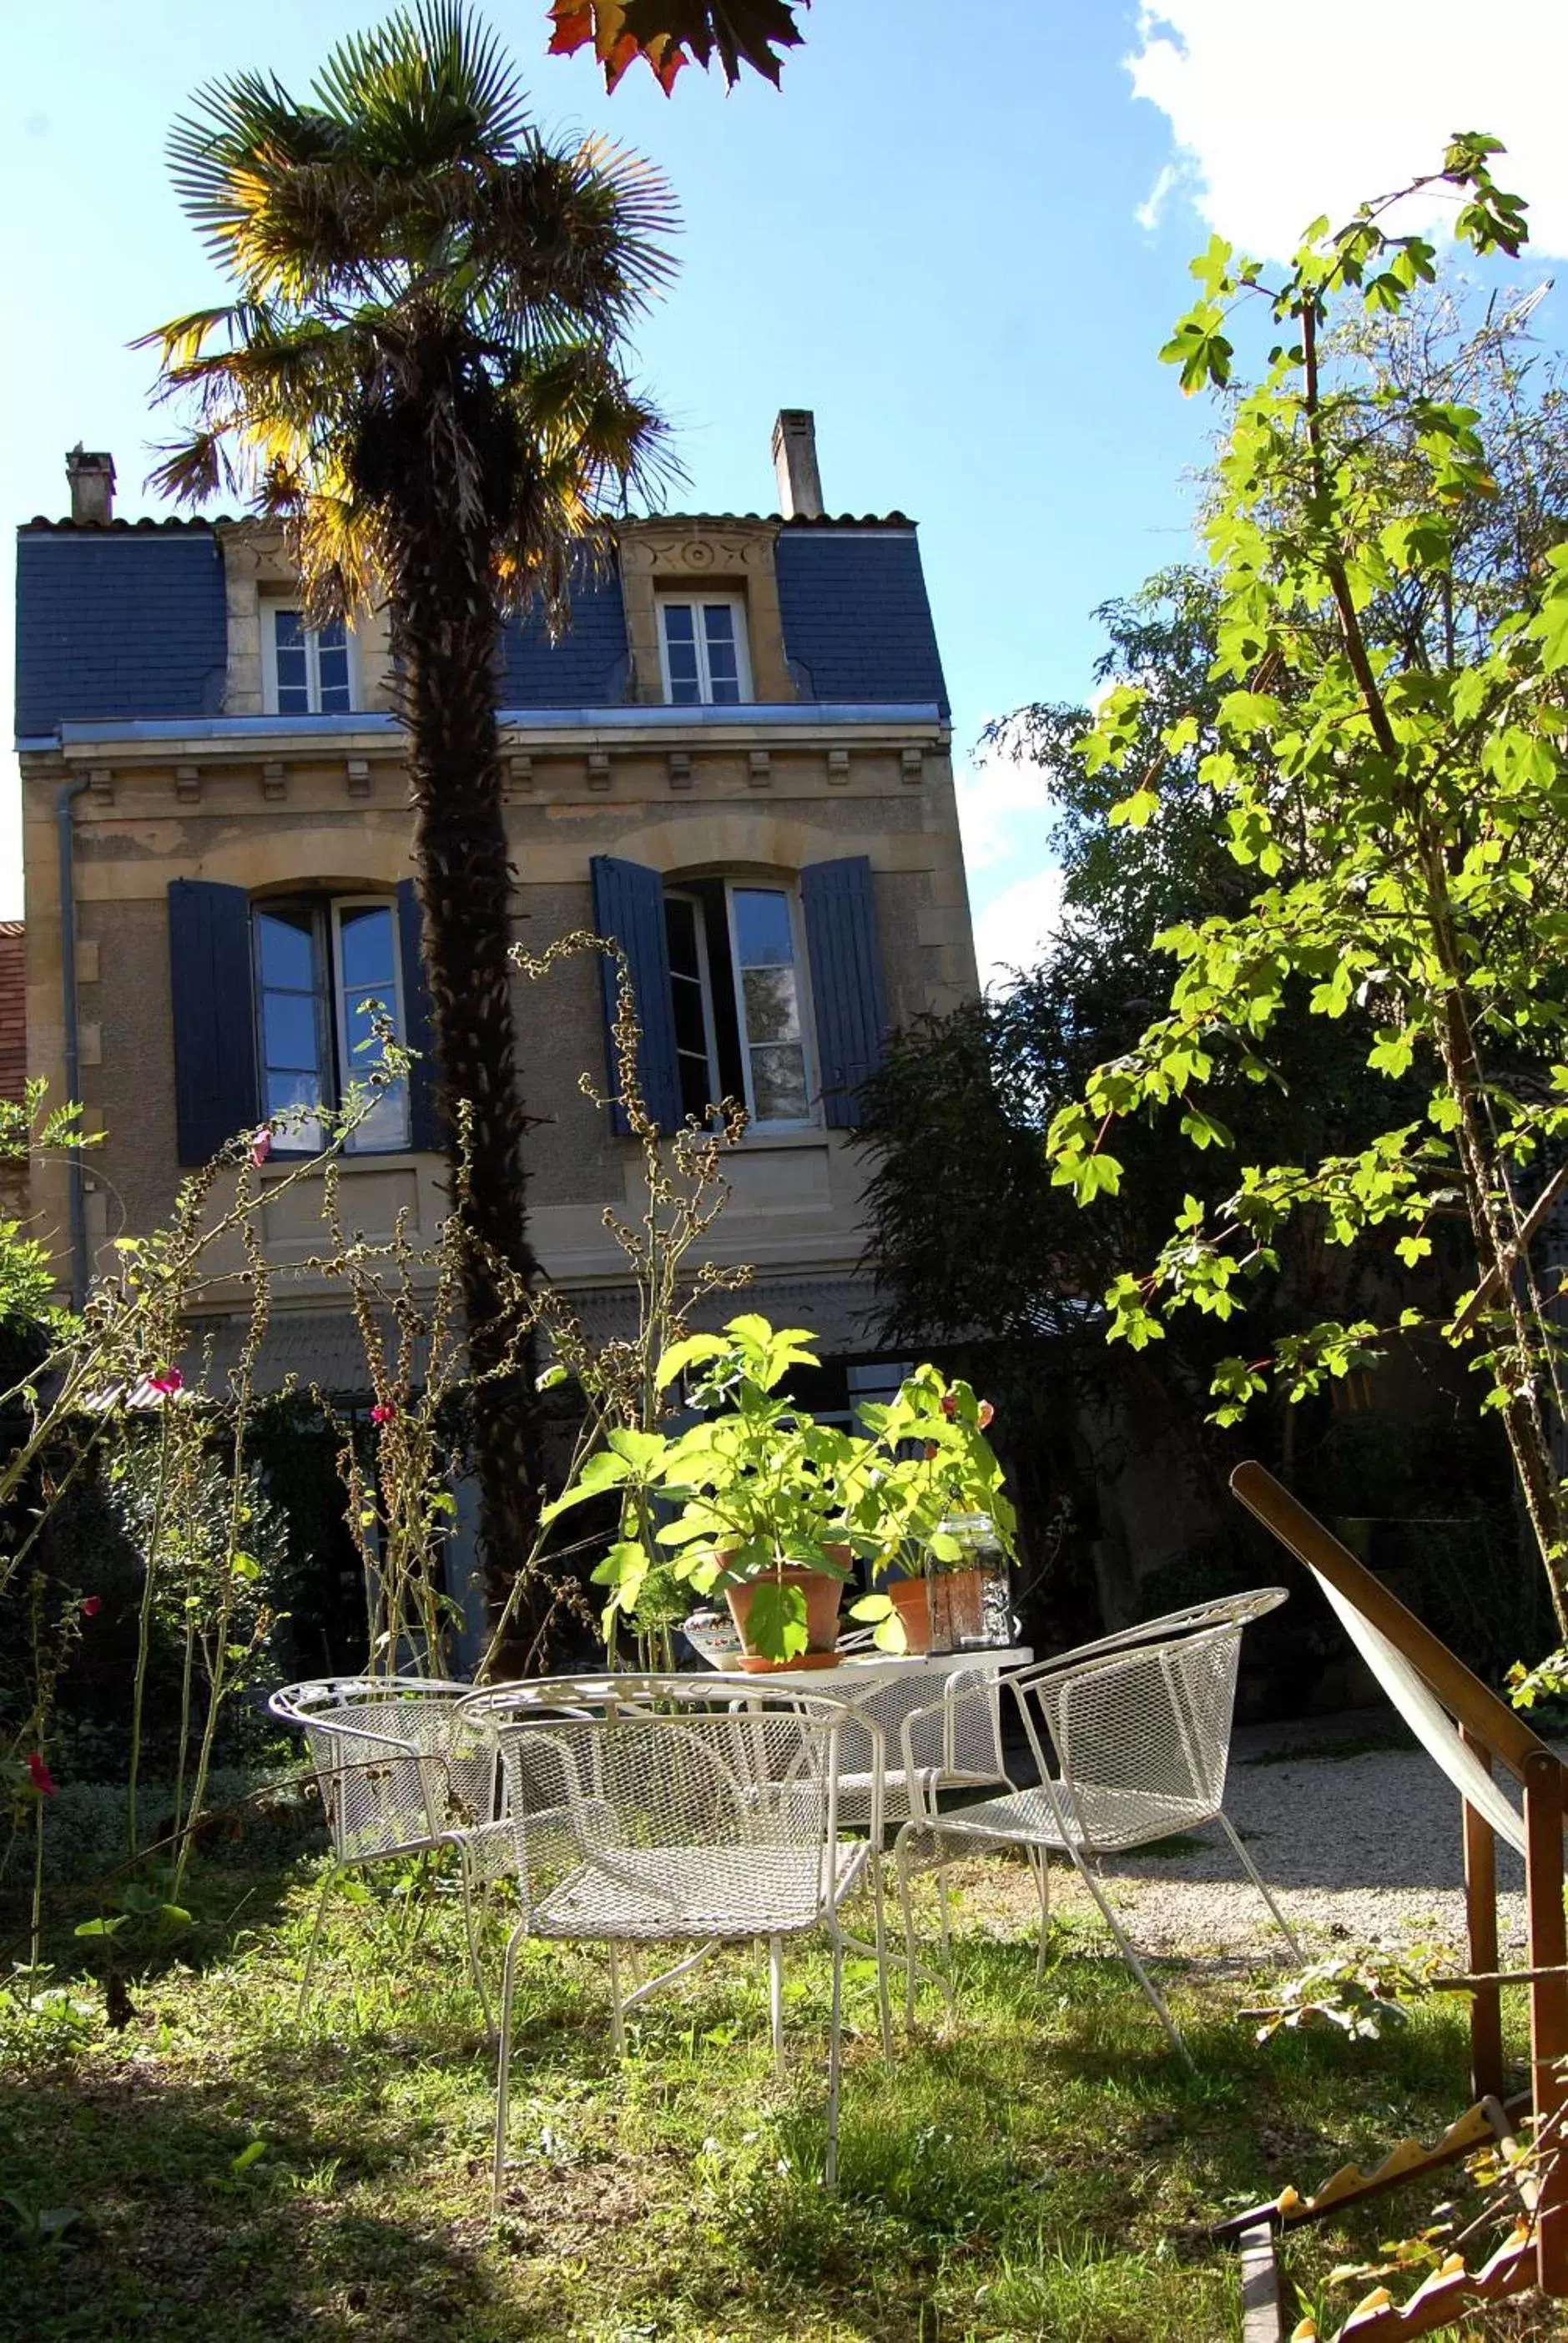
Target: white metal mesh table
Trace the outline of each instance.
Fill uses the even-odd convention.
[[[1009,1782],[1001,1743],[1000,1685],[1004,1674],[1032,1660],[1031,1647],[1011,1646],[941,1654],[892,1654],[873,1651],[843,1654],[835,1669],[752,1674],[715,1670],[712,1679],[742,1693],[763,1694],[770,1686],[793,1687],[839,1702],[848,1712],[839,1742],[839,1809],[841,1821],[866,1825],[871,1818],[874,1736],[855,1725],[857,1711],[879,1728],[887,1760],[882,1787],[884,1824],[901,1824],[943,1790],[1005,1785]],[[902,1733],[905,1718],[922,1711],[910,1743],[915,1784],[903,1761]],[[981,1684],[990,1694],[984,1701],[972,1696]]]

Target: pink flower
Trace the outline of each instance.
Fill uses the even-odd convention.
[[[33,1787],[39,1795],[51,1797],[56,1795],[56,1786],[53,1781],[43,1755],[37,1751],[28,1752],[26,1762]]]
[[[159,1373],[149,1376],[147,1380],[150,1390],[166,1397],[171,1396],[183,1389],[183,1374],[177,1367],[171,1367]]]
[[[397,1413],[397,1406],[388,1403],[379,1403],[370,1410],[370,1420],[373,1424],[382,1425],[396,1420]]]
[[[96,1616],[102,1606],[102,1596],[95,1594],[83,1598],[80,1606],[83,1615],[90,1619]]]
[[[272,1151],[273,1143],[272,1134],[266,1125],[262,1125],[252,1135],[249,1147],[249,1158],[253,1165],[258,1168],[267,1160]]]
[[[978,1423],[980,1430],[983,1431],[987,1429],[994,1418],[995,1411],[991,1403],[983,1400],[978,1403]]]

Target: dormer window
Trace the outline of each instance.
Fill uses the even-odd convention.
[[[678,705],[735,705],[752,698],[743,599],[740,596],[695,597],[663,595],[658,601],[659,641],[664,693],[667,702]]]
[[[268,602],[263,604],[264,696],[266,712],[290,716],[348,713],[353,705],[350,649],[344,621],[336,618],[319,628],[307,626],[299,607]]]

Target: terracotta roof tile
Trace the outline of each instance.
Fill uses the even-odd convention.
[[[52,534],[93,537],[161,534],[199,534],[237,526],[251,516],[163,515],[113,518],[106,523],[79,523],[68,518],[53,518],[41,513],[18,525],[18,534]],[[895,509],[884,515],[842,513],[784,517],[779,514],[658,512],[629,517],[624,527],[632,531],[641,525],[690,522],[722,525],[727,522],[766,520],[788,528],[823,528],[912,527],[904,512]]]

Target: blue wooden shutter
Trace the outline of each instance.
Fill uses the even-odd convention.
[[[422,949],[422,916],[415,881],[405,880],[397,885],[397,920],[405,1043],[417,1056],[409,1076],[409,1145],[417,1151],[443,1152],[447,1145],[446,1124],[439,1107],[439,1071],[436,1056],[431,1001],[424,966]]]
[[[810,970],[825,1120],[829,1127],[852,1128],[859,1118],[859,1088],[881,1063],[885,1051],[886,1030],[874,888],[869,859],[859,855],[808,866],[799,875]]]
[[[662,1131],[675,1131],[682,1120],[679,1080],[661,875],[654,870],[624,860],[598,855],[590,859],[595,931],[618,940],[627,956],[635,990],[641,1035],[638,1071],[648,1111]],[[617,972],[614,960],[600,955],[600,971],[608,1071],[612,1096],[619,1088],[611,1029],[615,1016]],[[622,1134],[630,1129],[623,1109],[616,1099],[611,1107],[612,1128]]]
[[[178,1161],[186,1166],[206,1162],[235,1134],[253,1129],[260,1119],[255,1025],[250,901],[247,892],[237,886],[176,880],[167,889],[175,1056]]]

